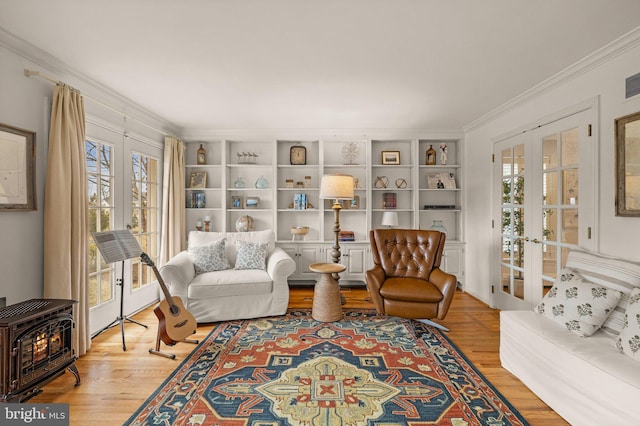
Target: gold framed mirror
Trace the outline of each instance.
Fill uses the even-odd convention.
[[[640,112],[615,119],[616,160],[616,216],[640,216]]]

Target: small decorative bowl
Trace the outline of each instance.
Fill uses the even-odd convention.
[[[296,239],[300,240],[304,240],[309,230],[309,226],[297,226],[291,228],[292,238],[293,241],[297,240]]]
[[[294,235],[305,235],[308,233],[309,229],[309,227],[307,226],[297,226],[291,228],[291,233]]]

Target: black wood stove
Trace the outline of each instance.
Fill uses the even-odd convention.
[[[52,299],[33,299],[0,309],[0,402],[23,402],[42,391],[39,388],[62,374],[66,368],[73,374],[76,380],[76,386],[80,384],[80,378],[75,363],[77,358],[72,347],[72,338],[75,327],[73,319],[73,306],[76,302],[72,300]]]

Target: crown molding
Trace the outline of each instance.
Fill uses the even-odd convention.
[[[72,68],[47,52],[1,28],[0,29],[0,45],[21,57],[44,69],[40,70],[63,82],[68,84],[98,101],[121,111],[127,110],[121,113],[132,117],[141,122],[163,130],[170,134],[176,134],[180,128],[173,123],[137,104],[131,100],[100,83]]]
[[[315,128],[298,129],[294,128],[262,128],[260,129],[191,129],[184,132],[182,137],[186,141],[196,141],[238,139],[252,140],[297,139],[336,139],[340,140],[349,139],[438,139],[446,140],[451,139],[461,140],[464,136],[462,130],[448,130],[438,131],[423,129],[392,128],[388,129],[353,129],[341,128],[337,129]]]
[[[594,69],[610,61],[616,57],[634,48],[640,44],[640,26],[629,32],[601,48],[588,55],[556,74],[529,89],[505,103],[463,127],[464,134],[498,117],[508,111],[531,100],[532,99],[546,92],[565,84]]]

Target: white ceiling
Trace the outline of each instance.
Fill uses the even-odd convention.
[[[203,129],[430,129],[440,131],[458,130],[509,100],[640,25],[640,0],[393,0],[115,0],[0,0],[0,27],[60,59],[65,64],[185,130]]]

